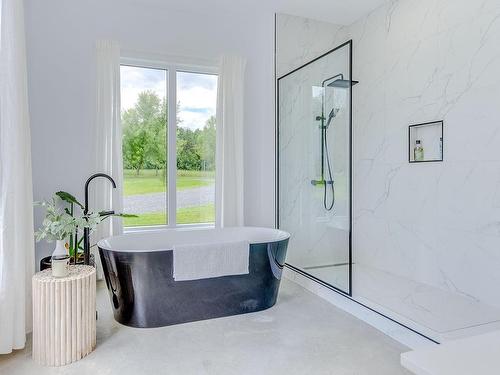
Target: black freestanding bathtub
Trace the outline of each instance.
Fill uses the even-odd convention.
[[[283,231],[265,228],[245,227],[216,229],[169,229],[126,234],[112,237],[99,241],[98,246],[106,282],[110,297],[115,319],[124,325],[145,328],[156,327],[259,311],[275,305],[286,255],[289,234]],[[249,251],[249,274],[236,275],[185,281],[175,281],[173,277],[173,245],[239,241],[248,240],[250,244]]]

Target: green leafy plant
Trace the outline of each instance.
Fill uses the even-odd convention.
[[[45,239],[50,242],[57,240],[64,240],[74,232],[76,226],[76,222],[74,217],[59,208],[56,203],[56,199],[53,198],[48,201],[38,202],[34,203],[41,206],[46,209],[46,215],[39,230],[35,234],[37,242],[38,241]]]
[[[120,213],[116,214],[108,211],[83,213],[84,207],[74,196],[67,192],[58,191],[51,200],[39,202],[35,202],[35,205],[39,205],[45,208],[46,214],[41,226],[35,235],[37,241],[44,239],[50,242],[56,240],[69,240],[67,247],[69,251],[69,255],[74,259],[78,259],[83,251],[83,242],[84,238],[82,234],[83,229],[88,228],[90,232],[94,231],[101,222],[112,216],[117,216],[127,218],[137,216],[133,215]]]

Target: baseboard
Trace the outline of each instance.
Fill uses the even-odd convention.
[[[436,345],[436,342],[418,333],[363,305],[346,295],[331,289],[285,266],[284,273],[285,277],[306,289],[316,295],[370,325],[409,348],[414,349]]]

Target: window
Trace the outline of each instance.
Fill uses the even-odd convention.
[[[177,223],[181,224],[202,223],[215,223],[215,156],[216,136],[215,121],[216,99],[217,76],[213,75],[185,72],[177,72],[177,101],[178,105],[177,138]]]
[[[124,212],[137,214],[138,218],[124,218],[124,226],[129,227],[137,227],[167,225],[171,227],[188,224],[206,224],[215,223],[215,169],[216,125],[215,121],[216,105],[217,76],[212,72],[196,71],[167,66],[161,67],[140,64],[143,66],[121,65],[121,110],[123,133],[122,139],[124,174]]]

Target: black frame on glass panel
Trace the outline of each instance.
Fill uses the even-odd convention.
[[[352,143],[352,85],[349,94],[349,184],[349,215],[348,248],[348,290],[343,290],[314,276],[307,272],[288,263],[285,263],[285,266],[312,280],[313,280],[337,292],[352,297],[352,227],[353,213],[352,198],[353,194],[352,189],[352,168],[353,162]],[[275,87],[276,93],[276,113],[275,136],[276,140],[275,149],[276,166],[275,187],[275,193],[276,205],[275,209],[276,223],[276,228],[280,229],[279,212],[279,130],[279,110],[278,106],[279,100],[279,84],[280,80],[315,62],[316,61],[336,51],[346,47],[349,47],[349,79],[352,80],[353,41],[350,40],[338,46],[315,58],[293,70],[277,78]],[[275,49],[276,47],[276,39],[275,41]]]

